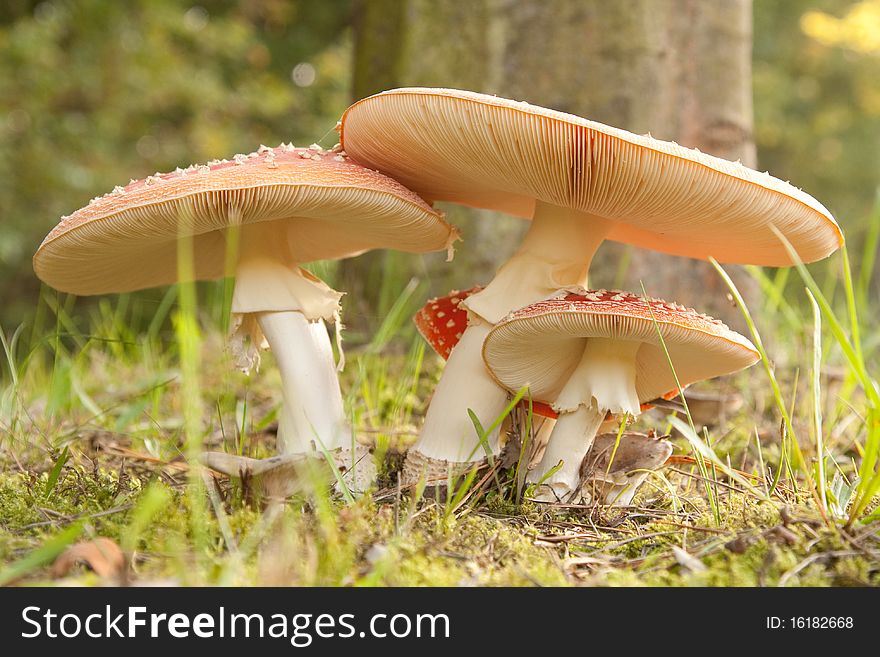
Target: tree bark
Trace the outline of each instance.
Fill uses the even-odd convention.
[[[496,94],[566,111],[638,133],[651,132],[655,137],[674,141],[750,165],[756,163],[752,131],[751,64],[751,0],[499,0],[383,0],[377,3],[405,7],[404,25],[392,50],[402,55],[384,81],[388,87],[409,85],[457,87]],[[710,264],[609,243],[601,247],[591,271],[591,284],[597,287],[622,287],[638,292],[642,281],[650,295],[672,299],[718,316],[734,326],[742,326],[739,313],[728,299],[724,285]],[[446,206],[451,220],[460,226],[464,238],[452,267],[444,264],[442,257],[425,256],[422,266],[435,293],[489,281],[497,267],[514,251],[525,229],[524,222],[496,214]],[[747,300],[756,297],[756,285],[737,267],[728,268]],[[356,29],[359,58],[371,36]],[[366,73],[358,67],[359,74],[380,78],[379,72]],[[363,89],[363,82],[355,80],[355,89]]]
[[[751,69],[752,17],[751,0],[666,0],[663,14],[660,18],[666,37],[662,54],[656,58],[656,78],[664,81],[664,90],[630,88],[634,100],[654,106],[647,117],[638,116],[638,125],[620,124],[636,132],[651,130],[656,137],[675,141],[730,160],[740,160],[749,167],[757,165],[753,136]],[[649,294],[678,301],[720,318],[735,328],[746,329],[741,315],[730,297],[726,286],[711,264],[618,245],[609,245],[595,265],[595,283],[605,286],[616,285],[638,292],[643,282]],[[749,306],[755,306],[760,293],[756,281],[739,266],[726,266]]]
[[[355,37],[353,54],[352,99],[356,100],[399,85],[405,58],[403,54],[406,7],[406,0],[355,0],[352,13],[352,24]],[[388,250],[369,252],[357,258],[341,261],[338,271],[339,287],[346,292],[344,320],[354,330],[374,330],[390,307],[387,297],[394,293],[382,281],[392,279],[384,274],[404,268],[401,278],[408,279],[415,272],[408,269],[398,253]]]

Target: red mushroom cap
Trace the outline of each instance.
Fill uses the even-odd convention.
[[[575,289],[563,291],[553,297],[512,312],[491,329],[483,344],[483,356],[490,373],[498,383],[510,391],[528,384],[534,396],[545,401],[554,400],[571,375],[588,339],[606,338],[640,342],[637,365],[636,390],[641,401],[650,402],[675,386],[677,380],[684,385],[744,369],[760,360],[760,354],[748,339],[731,330],[720,321],[680,305],[656,299],[647,299],[629,292]],[[673,362],[677,376],[673,375],[669,360]]]
[[[448,360],[453,347],[457,344],[468,325],[467,309],[459,305],[461,301],[481,290],[482,286],[476,286],[464,291],[453,290],[445,296],[432,298],[416,314],[413,320],[419,332],[431,346],[444,360]]]

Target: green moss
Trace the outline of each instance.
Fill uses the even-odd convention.
[[[472,514],[443,521],[441,509],[433,507],[419,517],[405,537],[392,548],[395,564],[394,572],[389,572],[382,583],[398,586],[414,586],[437,585],[453,586],[470,585],[479,586],[566,585],[567,579],[551,551],[535,545],[533,539],[516,524],[483,515]]]
[[[165,470],[151,461],[120,459],[111,448],[120,446],[169,459],[179,458],[182,403],[173,353],[161,351],[157,342],[155,359],[113,359],[97,345],[70,364],[86,392],[107,413],[99,418],[73,398],[62,420],[34,412],[35,426],[16,424],[13,438],[0,444],[0,458],[8,457],[0,477],[0,569],[38,547],[72,523],[83,522],[85,536],[107,536],[132,549],[134,580],[189,584],[379,586],[481,585],[708,586],[825,586],[880,585],[879,563],[835,530],[825,529],[810,500],[782,489],[790,509],[783,532],[778,502],[766,503],[719,486],[720,523],[716,524],[701,482],[669,472],[671,489],[647,487],[637,499],[644,510],[553,508],[525,501],[517,507],[509,487],[511,472],[501,472],[502,491],[492,483],[454,513],[428,500],[411,506],[407,497],[394,499],[401,458],[387,460],[378,501],[365,497],[350,505],[321,491],[289,501],[282,509],[268,512],[243,501],[241,486],[224,486],[220,515],[205,501],[205,518],[194,517],[185,472]],[[277,374],[271,366],[252,380],[228,372],[218,335],[207,334],[202,372],[203,427],[212,449],[235,449],[234,427],[244,425],[244,452],[257,456],[273,454],[272,413],[277,404]],[[353,420],[396,450],[408,442],[437,377],[439,359],[427,358],[417,377],[408,356],[363,353],[343,377],[343,388],[368,391],[353,400]],[[47,484],[54,461],[46,455],[45,444],[69,444],[71,457],[48,493]],[[748,438],[735,429],[713,442],[716,449],[749,459]],[[20,398],[36,409],[45,385],[35,372],[23,377]],[[672,547],[683,547],[706,567],[694,572],[678,564]],[[157,489],[162,502],[134,532],[132,525]],[[97,577],[81,569],[73,577],[86,586],[97,583]],[[24,583],[48,581],[48,569],[35,569]],[[765,444],[766,463],[778,463],[778,445]],[[559,542],[535,540],[549,533]],[[247,409],[240,403],[247,389]]]

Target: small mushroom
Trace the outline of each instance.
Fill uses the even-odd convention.
[[[570,286],[588,287],[588,272],[594,253],[606,238],[680,256],[756,265],[787,266],[793,263],[773,228],[785,235],[805,263],[823,258],[841,247],[844,238],[831,213],[807,193],[770,175],[669,142],[635,134],[569,114],[503,98],[454,89],[408,88],[386,91],[358,101],[346,110],[339,125],[342,146],[352,158],[395,178],[430,201],[447,201],[532,219],[529,229],[519,248],[484,289],[464,301],[473,315],[437,386],[420,435],[407,456],[425,463],[452,455],[454,460],[482,459],[467,408],[487,426],[504,410],[505,396],[479,364],[483,341],[494,324],[514,309],[532,304]],[[488,437],[492,448],[498,450],[498,435]]]
[[[388,177],[354,163],[337,150],[306,149],[283,145],[150,177],[116,189],[64,219],[50,232],[34,255],[34,269],[41,280],[62,291],[82,295],[124,292],[174,283],[182,273],[177,267],[191,248],[192,274],[198,281],[234,276],[232,349],[238,365],[246,371],[259,365],[259,348],[270,345],[281,373],[283,401],[276,444],[281,456],[308,454],[321,459],[328,452],[340,467],[353,463],[373,472],[372,460],[351,452],[351,430],[346,421],[333,353],[325,322],[335,323],[339,340],[340,294],[298,265],[309,261],[350,257],[375,248],[392,248],[414,253],[450,249],[458,233],[420,197]],[[225,459],[226,473],[255,467],[248,459],[240,459],[235,468]],[[213,465],[217,458],[207,455],[206,462]]]
[[[269,500],[284,499],[298,492],[308,491],[309,478],[303,476],[311,461],[306,454],[289,454],[257,459],[218,452],[206,452],[202,459],[203,464],[215,472],[223,474],[231,478],[237,478],[259,492],[259,496]]]
[[[484,342],[483,357],[491,377],[508,390],[517,390],[527,385],[535,398],[549,403],[560,414],[540,464],[529,473],[529,481],[540,484],[536,498],[542,501],[570,501],[578,496],[581,465],[607,413],[638,415],[641,411],[640,404],[677,385],[658,334],[662,335],[678,380],[682,386],[749,367],[761,358],[751,342],[715,319],[677,305],[624,292],[600,290],[571,290],[511,313],[494,327]]]
[[[672,444],[663,437],[642,433],[626,431],[621,434],[619,441],[617,433],[602,433],[597,435],[581,466],[581,497],[586,500],[617,506],[626,506],[630,505],[636,493],[649,474],[665,465],[673,450]]]
[[[482,288],[477,286],[466,290],[454,290],[445,296],[430,299],[414,316],[414,323],[421,334],[438,355],[447,360],[467,327],[469,312],[462,302]],[[536,433],[531,452],[538,457],[543,451],[559,415],[549,404],[534,400],[530,400],[534,418]],[[422,472],[411,459],[406,461],[402,478],[405,483],[413,483],[421,476],[426,476],[429,480],[437,478],[445,480],[449,463],[455,456],[451,454],[445,459],[441,457],[425,465],[426,471]],[[660,397],[641,404],[640,411],[645,411],[657,406],[671,406],[680,411],[680,405],[671,400],[679,394],[677,390],[670,390]],[[610,430],[619,420],[609,413],[605,424],[599,430]],[[520,408],[527,411],[529,407],[529,400],[525,399],[519,403]]]

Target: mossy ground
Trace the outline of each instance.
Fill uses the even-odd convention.
[[[517,501],[508,471],[473,488],[461,504],[451,505],[399,492],[394,484],[402,450],[413,432],[437,374],[437,363],[417,349],[406,354],[353,354],[342,386],[360,394],[352,409],[361,437],[377,443],[383,469],[382,485],[374,494],[351,503],[321,491],[265,508],[238,484],[209,479],[219,504],[211,505],[204,484],[183,459],[185,414],[173,357],[152,352],[113,360],[103,348],[75,356],[61,382],[56,368],[19,385],[6,413],[12,429],[0,444],[0,563],[7,567],[33,555],[72,525],[82,528],[81,537],[104,536],[117,541],[130,555],[129,581],[180,584],[282,585],[733,586],[839,586],[880,584],[878,522],[845,529],[823,521],[805,491],[784,477],[768,502],[715,473],[710,486],[718,515],[695,465],[678,465],[644,487],[633,508],[558,508]],[[207,335],[201,357],[202,440],[212,447],[260,455],[271,452],[277,381],[269,359],[260,374],[250,379],[228,372],[219,335]],[[746,472],[758,472],[754,427],[763,438],[761,459],[777,464],[781,447],[756,411],[761,390],[748,385],[755,378],[738,380],[747,408],[714,429],[713,445]],[[13,579],[18,584],[50,584],[49,553]],[[83,566],[66,577],[82,584],[98,583],[98,577]],[[662,431],[666,418],[656,413],[645,420]],[[769,479],[757,479],[759,489],[769,487]]]

